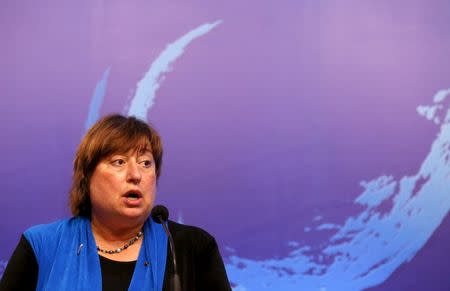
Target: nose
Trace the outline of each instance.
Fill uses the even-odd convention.
[[[127,181],[130,183],[137,184],[141,181],[142,175],[138,163],[133,161],[131,161],[128,163],[127,172]]]

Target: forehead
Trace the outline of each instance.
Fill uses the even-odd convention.
[[[142,146],[138,146],[133,148],[125,149],[118,149],[115,151],[113,151],[112,150],[111,155],[119,154],[126,155],[152,155],[152,151],[150,145],[148,144],[149,145]]]
[[[131,154],[135,154],[134,153],[138,155],[152,155],[152,151],[149,145],[148,147],[147,147],[140,148],[133,150],[135,151],[131,150],[130,149]]]
[[[132,140],[121,140],[111,141],[108,146],[104,146],[103,154],[101,156],[105,157],[118,154],[140,154],[138,155],[147,154],[152,154],[152,147],[150,141],[146,137],[143,137]]]

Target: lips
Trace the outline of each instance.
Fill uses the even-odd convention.
[[[143,195],[142,194],[139,190],[129,190],[123,195],[121,196],[127,201],[131,203],[134,202],[139,202],[142,198]]]

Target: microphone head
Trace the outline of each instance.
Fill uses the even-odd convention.
[[[168,209],[164,206],[162,205],[158,205],[154,207],[153,208],[151,212],[151,216],[154,221],[158,223],[161,223],[160,218],[165,222],[168,219],[169,215]]]

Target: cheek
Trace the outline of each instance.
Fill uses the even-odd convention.
[[[151,175],[146,178],[145,186],[152,194],[152,192],[156,192],[156,177],[155,175]]]
[[[93,175],[91,179],[90,190],[91,195],[96,196],[102,196],[102,194],[111,194],[111,192],[118,188],[120,179],[116,175],[109,173],[102,172],[98,172]]]
[[[147,186],[148,186],[150,190],[155,190],[156,188],[156,178],[149,178],[147,182]]]
[[[156,174],[154,170],[144,173],[143,174],[143,178],[147,181],[157,182],[156,181]]]

